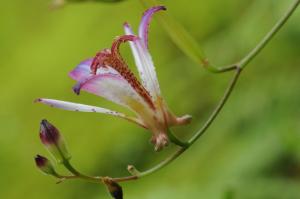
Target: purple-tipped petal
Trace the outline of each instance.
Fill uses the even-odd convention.
[[[82,81],[82,80],[87,78],[92,75],[91,74],[90,65],[92,64],[93,58],[92,58],[85,60],[81,62],[78,66],[69,73],[69,76],[73,79],[77,81]]]
[[[58,100],[41,98],[39,99],[37,99],[36,102],[42,103],[50,106],[53,107],[61,109],[70,111],[89,112],[102,113],[112,115],[118,117],[123,118],[130,121],[135,123],[143,127],[145,127],[145,126],[139,119],[128,116],[122,113],[99,107],[87,105],[76,103],[69,102]]]
[[[83,84],[96,76],[93,74],[92,73],[91,68],[90,68],[93,61],[93,58],[92,58],[84,61],[83,61],[70,72],[69,75],[72,79],[76,80],[78,82],[73,86],[73,90],[78,96],[80,93],[80,91]],[[108,74],[119,75],[119,73],[112,68],[108,67],[102,67],[97,70],[96,74]]]
[[[149,25],[152,17],[154,13],[155,13],[161,10],[166,10],[166,7],[162,6],[155,6],[145,11],[142,18],[139,28],[139,36],[142,40],[143,43],[146,48],[148,48],[148,35]]]
[[[91,68],[94,58],[90,58],[88,59],[83,61],[72,70],[69,74],[69,76],[73,79],[77,81],[77,84],[73,87],[73,91],[78,95],[80,94],[80,90],[82,85],[83,84],[90,79],[94,77],[94,74],[92,74]],[[96,74],[102,73],[105,74],[107,73],[118,74],[115,70],[112,69],[107,67],[108,68],[102,68],[97,71]]]

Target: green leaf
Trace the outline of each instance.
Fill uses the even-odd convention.
[[[162,13],[159,13],[155,16],[156,18],[168,34],[172,40],[178,47],[180,49],[191,59],[197,63],[202,65],[207,69],[214,72],[219,71],[210,65],[206,57],[204,52],[193,36],[191,36],[185,28],[179,23],[175,20],[166,12]],[[141,0],[143,4],[147,7],[149,7],[155,5],[159,5],[159,3],[155,0]]]

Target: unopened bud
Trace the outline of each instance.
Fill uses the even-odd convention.
[[[47,158],[40,155],[37,155],[35,158],[35,162],[37,167],[44,173],[50,175],[58,176],[57,175],[57,173],[56,173],[52,164]]]
[[[127,168],[127,169],[131,175],[132,174],[134,176],[139,176],[140,174],[140,172],[135,168],[136,167],[132,165],[128,165]]]
[[[66,145],[63,138],[58,129],[46,120],[42,120],[40,126],[40,138],[42,142],[44,145],[48,150],[55,158],[60,163],[71,158],[71,157],[67,150]]]
[[[110,178],[108,177],[104,177],[102,180],[103,182],[106,186],[111,196],[116,199],[123,199],[123,191],[121,186]]]

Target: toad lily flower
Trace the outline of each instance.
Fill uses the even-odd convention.
[[[168,145],[169,141],[168,134],[168,128],[171,126],[188,124],[191,120],[191,117],[187,115],[180,117],[176,117],[169,109],[161,96],[159,85],[152,59],[148,50],[148,30],[150,21],[154,13],[161,10],[165,10],[164,6],[157,6],[146,10],[142,18],[139,28],[139,33],[136,37],[128,23],[124,23],[125,35],[118,37],[114,40],[110,49],[105,49],[96,54],[94,58],[88,59],[80,63],[74,70],[70,72],[70,76],[78,82],[73,89],[75,93],[79,94],[81,90],[100,96],[120,105],[126,107],[135,112],[136,117],[130,117],[121,113],[98,107],[68,102],[41,98],[36,101],[55,107],[67,110],[76,111],[105,113],[126,119],[135,123],[151,131],[152,135],[151,141],[155,146],[155,150],[159,150]],[[140,77],[141,82],[137,79],[120,54],[119,49],[120,45],[125,42],[129,42],[132,52]]]

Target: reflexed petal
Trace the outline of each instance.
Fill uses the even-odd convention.
[[[155,13],[161,10],[166,10],[166,7],[162,6],[155,6],[145,11],[142,18],[139,28],[139,37],[141,38],[144,45],[144,46],[148,48],[148,31],[150,22],[153,15]]]
[[[157,96],[160,96],[160,90],[154,66],[152,60],[151,56],[146,48],[143,44],[140,38],[136,40],[131,42],[129,42],[139,74],[143,85],[149,92],[153,98],[154,102],[156,100]],[[133,35],[133,33],[128,23],[125,23],[124,26],[125,34],[129,35]]]
[[[50,99],[40,98],[35,101],[35,102],[39,102],[50,106],[53,107],[70,111],[89,112],[103,113],[106,114],[112,115],[118,117],[120,117],[138,124],[139,125],[144,127],[144,125],[139,119],[128,116],[122,113],[99,107],[81,104],[77,103],[69,102],[58,100]]]
[[[123,77],[112,68],[108,67],[109,68],[101,68],[99,74],[93,76],[82,82],[79,82],[75,85],[74,90],[77,94],[81,89],[88,92],[102,97],[108,100],[116,103],[126,107],[138,113],[139,113],[141,109],[150,109],[146,102],[133,88]]]
[[[82,82],[94,76],[95,75],[91,73],[90,65],[91,66],[93,59],[94,58],[91,58],[84,61],[83,61],[75,68],[69,73],[69,76],[73,79],[77,81],[81,81]],[[107,68],[102,68],[98,69],[96,74],[105,73],[119,74],[118,73],[118,72],[113,69],[109,67],[105,67]]]
[[[91,74],[90,66],[93,60],[93,58],[91,58],[81,62],[76,68],[69,73],[69,76],[73,79],[77,81],[81,81],[81,80],[86,78],[92,75]]]

